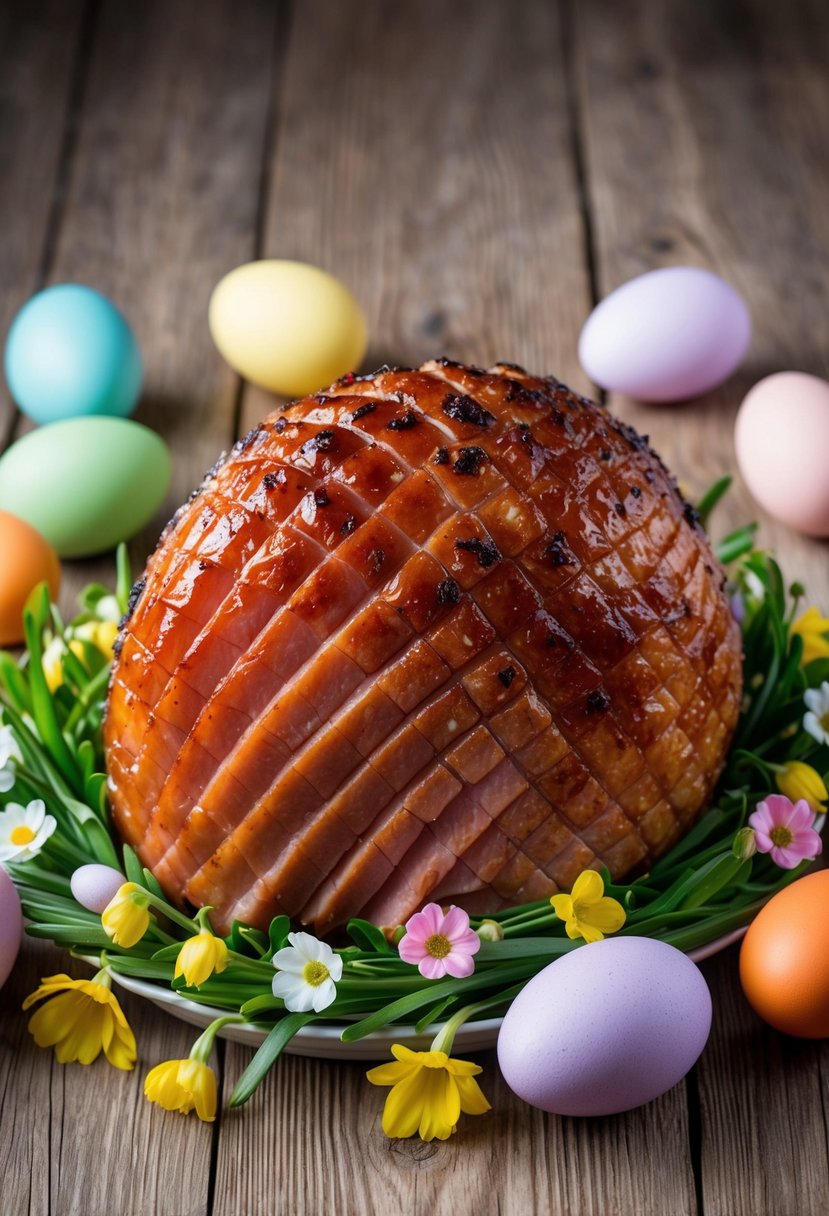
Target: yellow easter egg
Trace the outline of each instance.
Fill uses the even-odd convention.
[[[216,345],[231,367],[248,380],[283,396],[299,397],[325,387],[342,375],[357,368],[366,352],[367,334],[364,316],[354,296],[337,278],[314,266],[290,260],[262,260],[237,267],[219,282],[212,295],[209,308],[209,326]]]

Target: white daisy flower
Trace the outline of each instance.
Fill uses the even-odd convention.
[[[20,761],[22,758],[10,726],[0,726],[0,793],[7,793],[13,786],[15,781],[14,762]]]
[[[829,682],[824,681],[818,689],[810,689],[805,692],[804,699],[808,711],[803,718],[803,727],[819,743],[829,744]]]
[[[45,804],[39,799],[30,801],[25,807],[16,803],[9,803],[4,810],[0,811],[0,863],[11,861],[20,862],[30,860],[36,856],[57,826],[55,818],[46,814]]]
[[[333,951],[331,947],[306,932],[288,934],[289,946],[283,948],[274,955],[272,961],[277,970],[272,985],[274,995],[282,999],[287,1009],[292,1012],[320,1012],[332,1003],[336,996],[336,982],[341,979],[343,966],[342,958]]]

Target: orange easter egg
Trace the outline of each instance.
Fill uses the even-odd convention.
[[[829,1038],[829,871],[820,871],[803,877],[775,895],[760,912],[746,933],[740,952],[740,977],[745,995],[759,1016],[782,1032],[802,1038]]]
[[[46,581],[53,597],[57,596],[60,584],[60,566],[56,553],[42,535],[26,522],[7,512],[0,510],[0,646],[15,645],[23,640],[22,612],[27,597],[39,582]]]

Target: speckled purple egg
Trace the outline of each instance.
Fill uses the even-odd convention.
[[[101,864],[86,864],[73,871],[70,881],[71,891],[77,902],[86,909],[99,914],[102,913],[126,879],[120,872],[111,867]]]
[[[558,959],[534,977],[514,1000],[503,1021],[498,1040],[498,1060],[506,1081],[518,1096],[540,1109],[563,1115],[598,1116],[632,1109],[666,1092],[686,1074],[702,1052],[710,1031],[712,1011],[709,989],[698,967],[679,950],[654,939],[626,936],[582,946]]]
[[[18,954],[23,926],[20,900],[14,883],[4,868],[0,865],[0,988],[4,984],[13,967]]]
[[[709,270],[681,265],[652,271],[625,282],[597,305],[583,327],[579,342],[579,357],[585,371],[599,386],[648,402],[673,402],[697,396],[721,384],[737,368],[749,346],[752,325],[746,304],[732,286]]]

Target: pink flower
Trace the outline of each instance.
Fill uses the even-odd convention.
[[[801,860],[815,858],[822,850],[822,839],[814,829],[815,814],[807,801],[803,798],[793,804],[789,798],[779,794],[771,794],[757,805],[748,822],[755,832],[757,849],[761,852],[770,853],[772,860],[782,868],[794,869]]]
[[[473,956],[480,948],[481,940],[471,929],[467,913],[453,904],[445,915],[438,904],[429,903],[419,912],[412,915],[406,923],[406,931],[399,944],[399,956],[406,962],[417,965],[420,972],[425,978],[436,979],[448,974],[456,978],[470,976],[474,970]]]

